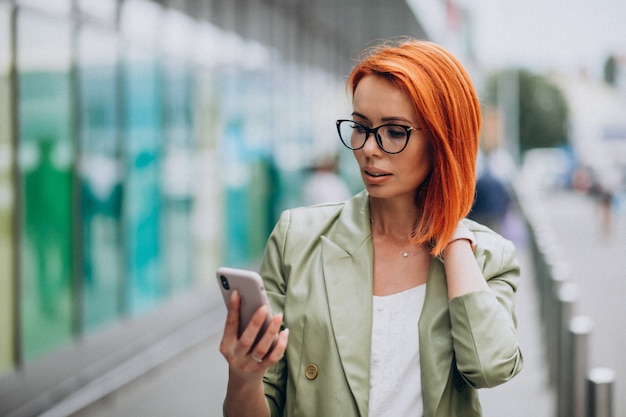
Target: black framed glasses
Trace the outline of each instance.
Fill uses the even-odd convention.
[[[375,128],[371,128],[353,120],[337,120],[336,125],[339,136],[343,144],[348,148],[352,150],[357,150],[363,148],[371,133],[372,133],[379,147],[385,152],[389,154],[398,154],[406,148],[412,130],[421,130],[421,129],[398,124],[387,124],[381,125]]]

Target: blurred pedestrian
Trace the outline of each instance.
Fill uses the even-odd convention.
[[[590,191],[590,195],[595,199],[600,215],[601,229],[604,236],[607,237],[611,235],[613,224],[615,197],[622,187],[621,172],[618,165],[614,164],[609,164],[597,169],[592,177],[592,183]]]
[[[323,155],[316,163],[313,171],[306,180],[303,187],[303,199],[304,205],[314,205],[324,203],[342,202],[352,196],[346,182],[337,174],[337,157],[333,155]]]
[[[476,158],[481,120],[480,105],[471,81],[459,61],[441,47],[429,42],[411,40],[374,47],[352,71],[347,82],[353,105],[352,119],[336,121],[340,139],[354,154],[366,189],[345,202],[284,211],[269,239],[260,270],[274,313],[267,331],[256,346],[251,346],[268,312],[262,307],[238,339],[239,296],[232,296],[220,349],[229,364],[229,379],[224,407],[227,416],[379,416],[474,417],[482,415],[477,389],[496,386],[514,377],[522,368],[522,357],[516,335],[516,320],[513,306],[520,273],[512,243],[484,226],[464,218],[470,210],[474,195]]]
[[[508,213],[511,200],[507,187],[503,180],[493,174],[488,164],[487,164],[478,177],[476,184],[475,199],[472,209],[468,217],[491,228],[495,231],[501,234],[503,230],[503,225],[506,219]]]

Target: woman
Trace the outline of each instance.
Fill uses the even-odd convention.
[[[522,369],[522,357],[516,337],[516,322],[513,301],[520,274],[512,244],[481,224],[464,219],[473,204],[475,169],[481,119],[479,103],[470,79],[458,61],[445,50],[429,42],[410,40],[394,45],[382,45],[370,51],[351,72],[347,84],[353,100],[352,120],[336,121],[342,143],[353,150],[366,190],[343,203],[284,211],[268,241],[261,270],[275,315],[260,343],[250,349],[267,311],[261,308],[241,337],[237,339],[239,297],[232,297],[220,350],[229,363],[229,379],[224,408],[225,415],[346,416],[388,416],[421,415],[430,417],[481,416],[481,410],[476,389],[495,386],[512,378]]]

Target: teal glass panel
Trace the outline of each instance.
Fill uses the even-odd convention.
[[[70,82],[69,68],[70,60],[70,25],[64,21],[50,19],[24,10],[19,13],[17,23],[17,58],[19,86],[18,109],[19,127],[18,164],[21,176],[22,214],[20,259],[21,265],[21,315],[23,355],[27,360],[41,355],[69,342],[72,337],[72,164]]]
[[[123,207],[126,275],[125,301],[130,314],[139,314],[156,306],[166,293],[162,272],[160,239],[161,199],[159,184],[159,153],[161,144],[162,112],[159,70],[155,59],[142,50],[130,49],[124,67],[124,136],[125,174]]]
[[[190,69],[184,61],[171,59],[164,65],[164,115],[163,124],[165,135],[162,170],[163,232],[163,250],[167,285],[170,293],[176,293],[189,288],[192,276],[192,245],[191,226],[193,149],[191,120],[192,116],[191,107],[192,102]]]
[[[225,263],[233,265],[251,265],[259,260],[262,254],[266,240],[273,225],[277,198],[277,173],[272,154],[272,137],[267,121],[272,119],[271,111],[272,85],[270,75],[262,71],[249,71],[242,69],[236,69],[221,72],[220,96],[225,100],[221,103],[225,125],[222,143],[222,159],[224,176],[225,226]]]
[[[14,301],[14,246],[13,231],[14,207],[14,181],[12,173],[12,168],[14,164],[12,139],[12,116],[9,72],[11,32],[9,4],[0,3],[0,265],[3,265],[0,269],[0,375],[11,369],[14,365],[15,328]]]
[[[79,122],[79,173],[83,239],[82,286],[83,295],[82,310],[82,322],[85,330],[91,331],[115,320],[122,310],[121,286],[123,273],[121,227],[120,223],[122,182],[117,87],[117,41],[115,35],[88,27],[82,27],[78,40]]]
[[[248,246],[250,225],[250,219],[247,214],[249,205],[247,190],[250,184],[250,171],[244,160],[244,135],[245,119],[239,108],[233,104],[232,85],[230,89],[222,90],[221,96],[225,101],[221,103],[226,125],[223,134],[221,151],[222,177],[224,188],[224,248],[224,261],[226,265],[242,266],[248,263],[251,256]],[[235,73],[230,76],[235,77]]]

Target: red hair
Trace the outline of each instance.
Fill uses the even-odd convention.
[[[433,255],[440,254],[451,237],[459,221],[468,214],[474,202],[476,161],[481,123],[480,104],[471,79],[459,61],[442,47],[427,41],[407,40],[394,45],[384,44],[371,48],[351,72],[347,81],[347,87],[352,95],[360,81],[367,75],[381,76],[406,93],[413,103],[415,112],[422,118],[433,157],[433,169],[426,181],[416,192],[416,203],[422,207],[422,218],[416,229],[413,240],[417,243],[431,245]]]

